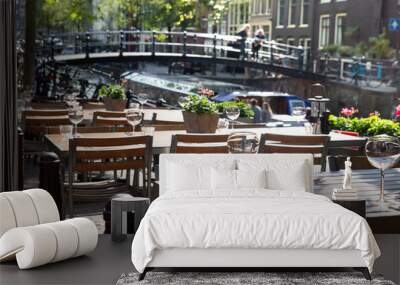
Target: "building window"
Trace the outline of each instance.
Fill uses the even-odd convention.
[[[265,38],[268,42],[271,38],[271,26],[269,25],[263,25],[262,27],[264,31],[265,37]]]
[[[288,22],[288,26],[291,27],[295,27],[296,25],[296,16],[297,0],[289,0],[289,5]]]
[[[245,1],[241,0],[243,1],[234,1],[236,2],[230,4],[229,6],[228,21],[228,30],[230,34],[234,34],[239,30],[241,29],[244,24],[248,22],[249,14],[250,3],[249,1]]]
[[[301,3],[301,10],[300,21],[300,25],[304,27],[307,27],[309,22],[309,16],[310,0],[302,0]]]
[[[281,38],[277,38],[276,37],[275,42],[279,44],[283,44],[284,40]]]
[[[322,48],[328,45],[329,44],[330,20],[330,16],[328,15],[321,15],[320,20],[319,42],[319,47]]]
[[[330,0],[320,0],[321,5],[322,4],[326,3],[330,3],[332,1]]]
[[[343,43],[345,28],[346,24],[345,26],[346,14],[344,13],[340,14],[338,14],[336,15],[335,28],[335,44],[340,45],[344,44]]]
[[[285,0],[278,0],[277,9],[277,27],[284,27],[284,20],[285,4]]]

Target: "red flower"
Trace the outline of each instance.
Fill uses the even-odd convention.
[[[395,116],[397,118],[399,118],[400,116],[400,104],[396,107]]]

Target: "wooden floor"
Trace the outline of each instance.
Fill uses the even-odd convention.
[[[28,284],[32,285],[55,284],[96,284],[100,285],[105,284],[115,284],[121,274],[134,271],[130,256],[131,250],[132,237],[121,243],[111,242],[111,235],[100,235],[98,245],[95,251],[91,253],[87,256],[83,256],[68,260],[28,270],[19,270],[16,262],[9,262],[0,265],[0,285],[17,285]]]

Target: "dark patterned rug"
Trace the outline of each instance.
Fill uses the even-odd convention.
[[[167,272],[148,272],[144,280],[138,281],[139,273],[133,273],[123,274],[117,282],[117,285],[139,285],[154,284],[161,285],[168,284],[175,285],[198,284],[227,285],[245,285],[249,284],[282,285],[299,285],[297,284],[317,285],[396,285],[393,282],[385,280],[380,276],[374,276],[372,281],[366,280],[361,273],[355,272],[339,272],[335,273],[329,272],[314,273],[308,272],[289,272],[285,273],[281,272],[277,273],[269,272],[264,273],[260,272],[222,272]]]

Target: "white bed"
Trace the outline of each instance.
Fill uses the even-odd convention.
[[[132,244],[132,261],[137,270],[142,273],[141,279],[149,269],[157,267],[235,267],[239,268],[272,267],[351,267],[364,269],[363,273],[367,278],[372,270],[374,260],[381,254],[367,222],[360,216],[339,206],[325,197],[312,194],[312,157],[308,155],[287,155],[283,154],[265,155],[188,155],[167,154],[160,157],[160,197],[153,202],[141,223]]]

